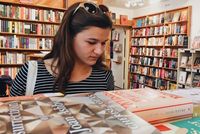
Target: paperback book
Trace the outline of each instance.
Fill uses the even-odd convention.
[[[179,76],[179,81],[178,82],[183,85],[185,85],[186,81],[187,73],[186,71],[180,71]]]
[[[104,94],[125,108],[139,116],[152,124],[156,124],[162,122],[171,121],[179,119],[192,117],[193,107],[192,101],[190,101],[190,100],[180,96],[162,92],[157,90],[147,88],[143,88],[141,89],[125,90],[121,90],[105,92]]]
[[[187,62],[189,57],[187,56],[182,56],[181,59],[180,67],[186,67]]]
[[[24,100],[17,98],[13,98],[9,102],[6,98],[5,101],[1,100],[0,105],[0,133],[5,133],[9,134],[14,133],[32,133],[55,134],[91,134],[122,134],[120,133],[129,134],[159,134],[159,131],[153,126],[148,123],[134,114],[126,110],[116,103],[107,97],[103,95],[103,91],[96,94],[90,93],[72,95],[64,97],[46,97],[42,96],[30,97]]]
[[[193,103],[193,117],[197,117],[200,116],[200,88],[185,88],[185,89],[169,90],[162,91],[164,92],[177,95],[190,99]]]

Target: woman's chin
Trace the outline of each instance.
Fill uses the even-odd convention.
[[[94,66],[92,65],[96,64],[96,60],[90,60],[92,61],[88,61],[87,64],[91,66]]]

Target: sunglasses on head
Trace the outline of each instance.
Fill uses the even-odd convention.
[[[74,9],[73,15],[82,7],[84,10],[91,14],[97,14],[99,12],[104,13],[104,14],[110,11],[108,9],[107,7],[103,5],[99,5],[99,6],[93,3],[85,2],[84,3],[80,3],[75,10]]]

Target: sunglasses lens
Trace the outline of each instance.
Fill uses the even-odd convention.
[[[95,14],[97,11],[97,7],[94,5],[90,3],[84,3],[84,6],[86,10],[90,13]]]
[[[110,12],[109,11],[108,7],[104,6],[106,5],[99,5],[99,7],[102,11],[104,13]]]

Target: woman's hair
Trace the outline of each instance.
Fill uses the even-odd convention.
[[[94,14],[89,12],[90,11],[86,11],[86,9],[82,7],[78,7],[82,3],[78,2],[69,7],[65,12],[62,21],[58,30],[54,38],[52,51],[46,55],[43,59],[43,60],[53,58],[53,63],[52,61],[51,67],[52,71],[57,75],[56,80],[54,86],[54,90],[57,83],[58,85],[58,90],[62,92],[64,92],[63,86],[64,82],[68,82],[69,78],[70,80],[71,73],[75,64],[75,57],[76,57],[75,53],[73,49],[73,42],[76,35],[82,31],[90,27],[91,26],[93,26],[101,28],[112,28],[112,22],[107,14],[102,12],[100,8],[97,5],[96,11]],[[103,60],[101,56],[97,61],[94,67],[101,68],[105,68],[105,66],[102,62]],[[59,70],[57,74],[55,70]],[[52,66],[54,65],[55,67]]]

